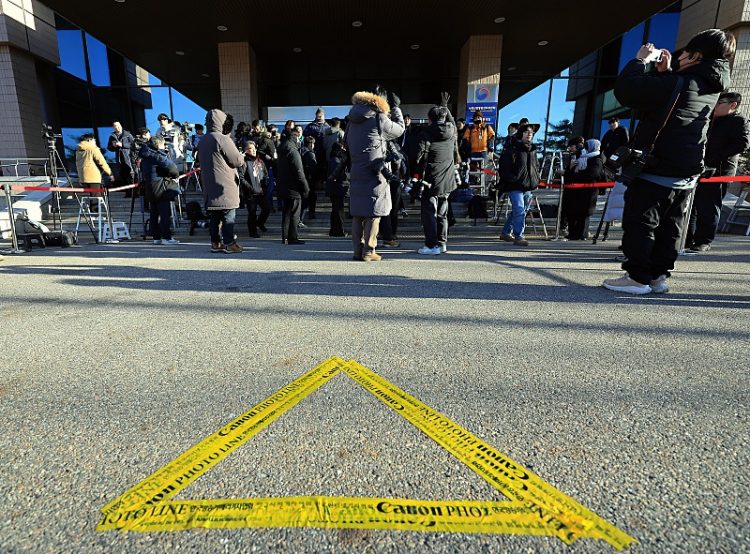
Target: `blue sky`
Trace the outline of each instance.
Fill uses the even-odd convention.
[[[500,110],[498,127],[500,132],[504,133],[509,123],[515,122],[524,117],[528,118],[532,123],[540,123],[543,133],[547,111],[547,104],[549,92],[550,81],[546,81]],[[555,123],[566,118],[572,120],[575,106],[575,102],[566,102],[568,79],[554,79],[553,83],[552,102],[550,113],[550,122]],[[565,70],[561,76],[567,76],[569,71]]]

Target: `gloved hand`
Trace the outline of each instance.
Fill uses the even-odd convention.
[[[394,93],[393,92],[389,92],[387,98],[388,98],[388,102],[392,110],[399,107],[401,103],[401,99]]]
[[[450,95],[449,93],[444,91],[445,92],[441,92],[440,97],[440,101],[439,105],[443,107],[447,107],[450,100]]]

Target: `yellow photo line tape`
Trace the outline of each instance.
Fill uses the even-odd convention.
[[[102,508],[101,512],[106,516],[128,511],[132,512],[142,507],[149,507],[160,503],[174,496],[251,438],[328,381],[339,372],[342,359],[333,357],[304,374],[238,417],[229,422],[216,432],[197,444]]]
[[[170,501],[120,514],[118,521],[112,521],[111,517],[104,516],[99,530],[109,530],[125,524],[128,531],[143,532],[175,531],[196,528],[229,529],[248,528],[296,527],[399,530],[412,531],[557,536],[557,530],[541,521],[533,510],[522,504],[508,501],[498,502],[466,501],[420,501],[407,499],[351,498],[315,496],[305,497]]]
[[[102,508],[103,517],[96,530],[170,531],[197,527],[216,528],[264,527],[308,527],[405,530],[446,532],[528,534],[554,536],[569,544],[581,537],[602,539],[619,550],[635,542],[632,538],[451,420],[357,362],[332,357],[290,383],[191,448]],[[511,499],[505,502],[393,500],[372,498],[306,497],[179,501],[169,500],[240,446],[335,376],[342,371]]]
[[[558,529],[557,536],[569,543],[582,536],[603,539],[616,549],[623,549],[634,543],[634,539],[599,516],[589,510],[510,458],[440,413],[432,409],[374,372],[352,360],[343,368],[344,372],[386,405],[398,413],[447,450],[467,466],[512,500],[531,503],[540,518]]]

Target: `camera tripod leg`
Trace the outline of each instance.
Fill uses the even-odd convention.
[[[604,224],[604,218],[605,218],[612,189],[610,188],[608,191],[607,196],[603,210],[596,233],[593,239],[592,244],[597,244],[600,235]]]

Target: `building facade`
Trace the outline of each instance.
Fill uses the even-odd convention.
[[[630,128],[635,114],[618,103],[613,93],[614,82],[619,72],[629,60],[633,58],[642,44],[651,43],[658,47],[675,51],[685,46],[692,36],[705,29],[720,28],[731,31],[737,39],[737,53],[733,62],[732,89],[750,100],[750,0],[686,0],[672,5],[635,26],[620,37],[576,62],[570,68],[567,87],[567,101],[574,103],[573,130],[574,134],[600,138],[607,129],[608,118],[619,117],[623,125]],[[745,115],[750,115],[750,102],[740,106]]]

